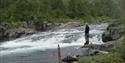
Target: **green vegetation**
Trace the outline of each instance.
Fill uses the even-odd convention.
[[[42,26],[46,23],[66,23],[71,21],[72,22],[83,22],[81,23],[88,22],[92,22],[109,21],[107,20],[112,21],[114,22],[115,21],[111,19],[114,19],[120,21],[120,22],[125,23],[125,0],[0,0],[0,26],[2,26],[8,29],[12,28],[27,27],[31,27],[32,29],[32,25],[36,25],[39,27],[44,27]],[[118,44],[115,50],[114,50],[107,55],[108,54],[101,55],[103,54],[98,54],[100,55],[89,57],[91,56],[81,58],[79,62],[80,63],[125,63],[125,39],[118,41]]]
[[[123,61],[118,53],[110,53],[112,54],[105,55],[101,55],[101,54],[96,56],[90,57],[85,57],[80,59],[79,63],[123,63]]]
[[[81,58],[78,63],[125,63],[125,38],[123,38],[119,40],[118,39],[117,46],[113,51],[108,54],[101,54],[101,53],[97,55],[93,56],[87,56],[81,57]],[[125,37],[125,36],[124,35],[124,37]]]
[[[125,63],[125,27],[124,29],[123,27],[124,31],[123,32],[118,34],[117,36],[120,35],[121,36],[122,34],[122,37],[116,41],[116,47],[112,50],[110,50],[112,51],[108,53],[110,54],[102,54],[100,53],[94,56],[81,56],[79,62],[77,63]],[[121,25],[125,25],[125,21],[121,20],[117,20],[115,21],[115,20],[111,22],[113,22],[112,25],[110,25],[110,29],[107,30],[111,32],[113,31],[111,28],[117,26]]]
[[[115,0],[8,0],[0,0],[0,23],[1,25],[5,23],[7,23],[7,26],[10,28],[27,27],[29,27],[29,25],[27,25],[23,22],[28,22],[33,21],[33,23],[37,21],[44,23],[45,21],[53,23],[65,23],[70,21],[79,21],[84,23],[85,22],[101,21],[105,19],[120,19],[118,18],[124,19],[124,16],[125,14],[122,13],[121,9],[125,8],[123,3],[122,0],[118,0],[119,3],[116,3]],[[121,4],[122,2],[123,4],[123,5]]]

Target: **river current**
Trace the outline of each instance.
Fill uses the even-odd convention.
[[[87,49],[81,49],[80,47],[84,45],[85,42],[84,33],[85,26],[78,26],[80,27],[76,27],[70,28],[70,27],[57,30],[54,31],[42,32],[25,37],[16,39],[11,41],[4,42],[0,44],[0,63],[57,63],[57,48],[58,44],[59,44],[61,48],[61,52],[62,58],[63,58],[68,55],[74,55],[81,54],[85,54],[85,51],[83,51]],[[101,36],[102,34],[106,29],[108,25],[107,23],[104,23],[100,24],[90,24],[90,43],[95,44],[103,44]]]

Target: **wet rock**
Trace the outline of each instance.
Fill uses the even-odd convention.
[[[115,48],[116,44],[116,42],[115,41],[111,41],[106,43],[99,45],[101,44],[91,44],[83,46],[81,47],[84,48],[88,48],[96,50],[106,51],[110,51]]]
[[[100,54],[106,54],[110,53],[106,51],[94,50],[88,55],[93,56]]]
[[[60,26],[58,24],[46,22],[36,22],[35,21],[34,26],[33,28],[38,31],[45,31],[53,29],[57,26]]]
[[[70,22],[68,23],[63,25],[62,27],[67,28],[73,28],[82,26],[84,24],[81,24],[77,22]]]
[[[11,38],[18,38],[28,35],[34,34],[35,32],[35,30],[22,28],[18,28],[20,29],[10,30],[6,31],[6,32],[5,36],[6,34],[9,38],[13,37]]]
[[[78,61],[78,59],[70,56],[68,56],[63,59],[62,60],[63,62],[70,63],[77,61]]]
[[[4,35],[6,28],[1,26],[0,27],[0,41],[4,40]]]
[[[15,29],[5,30],[5,31],[0,33],[0,41],[4,41],[11,40],[22,37],[36,33],[36,31],[32,29],[18,28],[19,29]]]
[[[108,32],[104,32],[102,35],[102,41],[105,42],[112,41],[113,39],[112,35]]]
[[[125,26],[121,24],[110,24],[107,29],[107,31],[105,31],[102,35],[102,41],[105,42],[116,40],[120,38],[123,34],[124,32]]]

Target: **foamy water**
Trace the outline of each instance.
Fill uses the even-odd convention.
[[[10,54],[21,53],[30,52],[36,50],[44,50],[42,51],[49,49],[53,49],[57,48],[58,43],[61,47],[77,46],[83,46],[85,42],[84,33],[84,28],[86,27],[82,26],[81,27],[69,28],[57,30],[55,31],[43,32],[29,36],[21,38],[19,38],[15,40],[5,42],[0,45],[0,55],[5,55]],[[89,25],[90,27],[90,43],[95,44],[103,44],[101,37],[101,35],[105,30],[108,25],[107,23],[105,23],[101,24]]]

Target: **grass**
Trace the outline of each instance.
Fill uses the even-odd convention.
[[[99,54],[96,56],[82,57],[79,61],[79,63],[122,63],[123,62],[122,58],[121,58],[119,53],[111,53],[109,54]]]
[[[79,61],[78,63],[125,63],[125,35],[123,38],[118,40],[117,43],[117,45],[115,49],[113,50],[111,50],[113,51],[108,54],[100,54],[93,56],[82,56]]]
[[[105,22],[111,22],[115,20],[113,19],[105,16],[97,17],[88,16],[83,18],[78,18],[72,19],[64,17],[66,18],[61,17],[63,18],[50,19],[53,21],[51,22],[60,23],[75,22],[78,22],[82,24],[87,23],[85,22],[90,23],[97,23],[102,22],[100,23]]]

